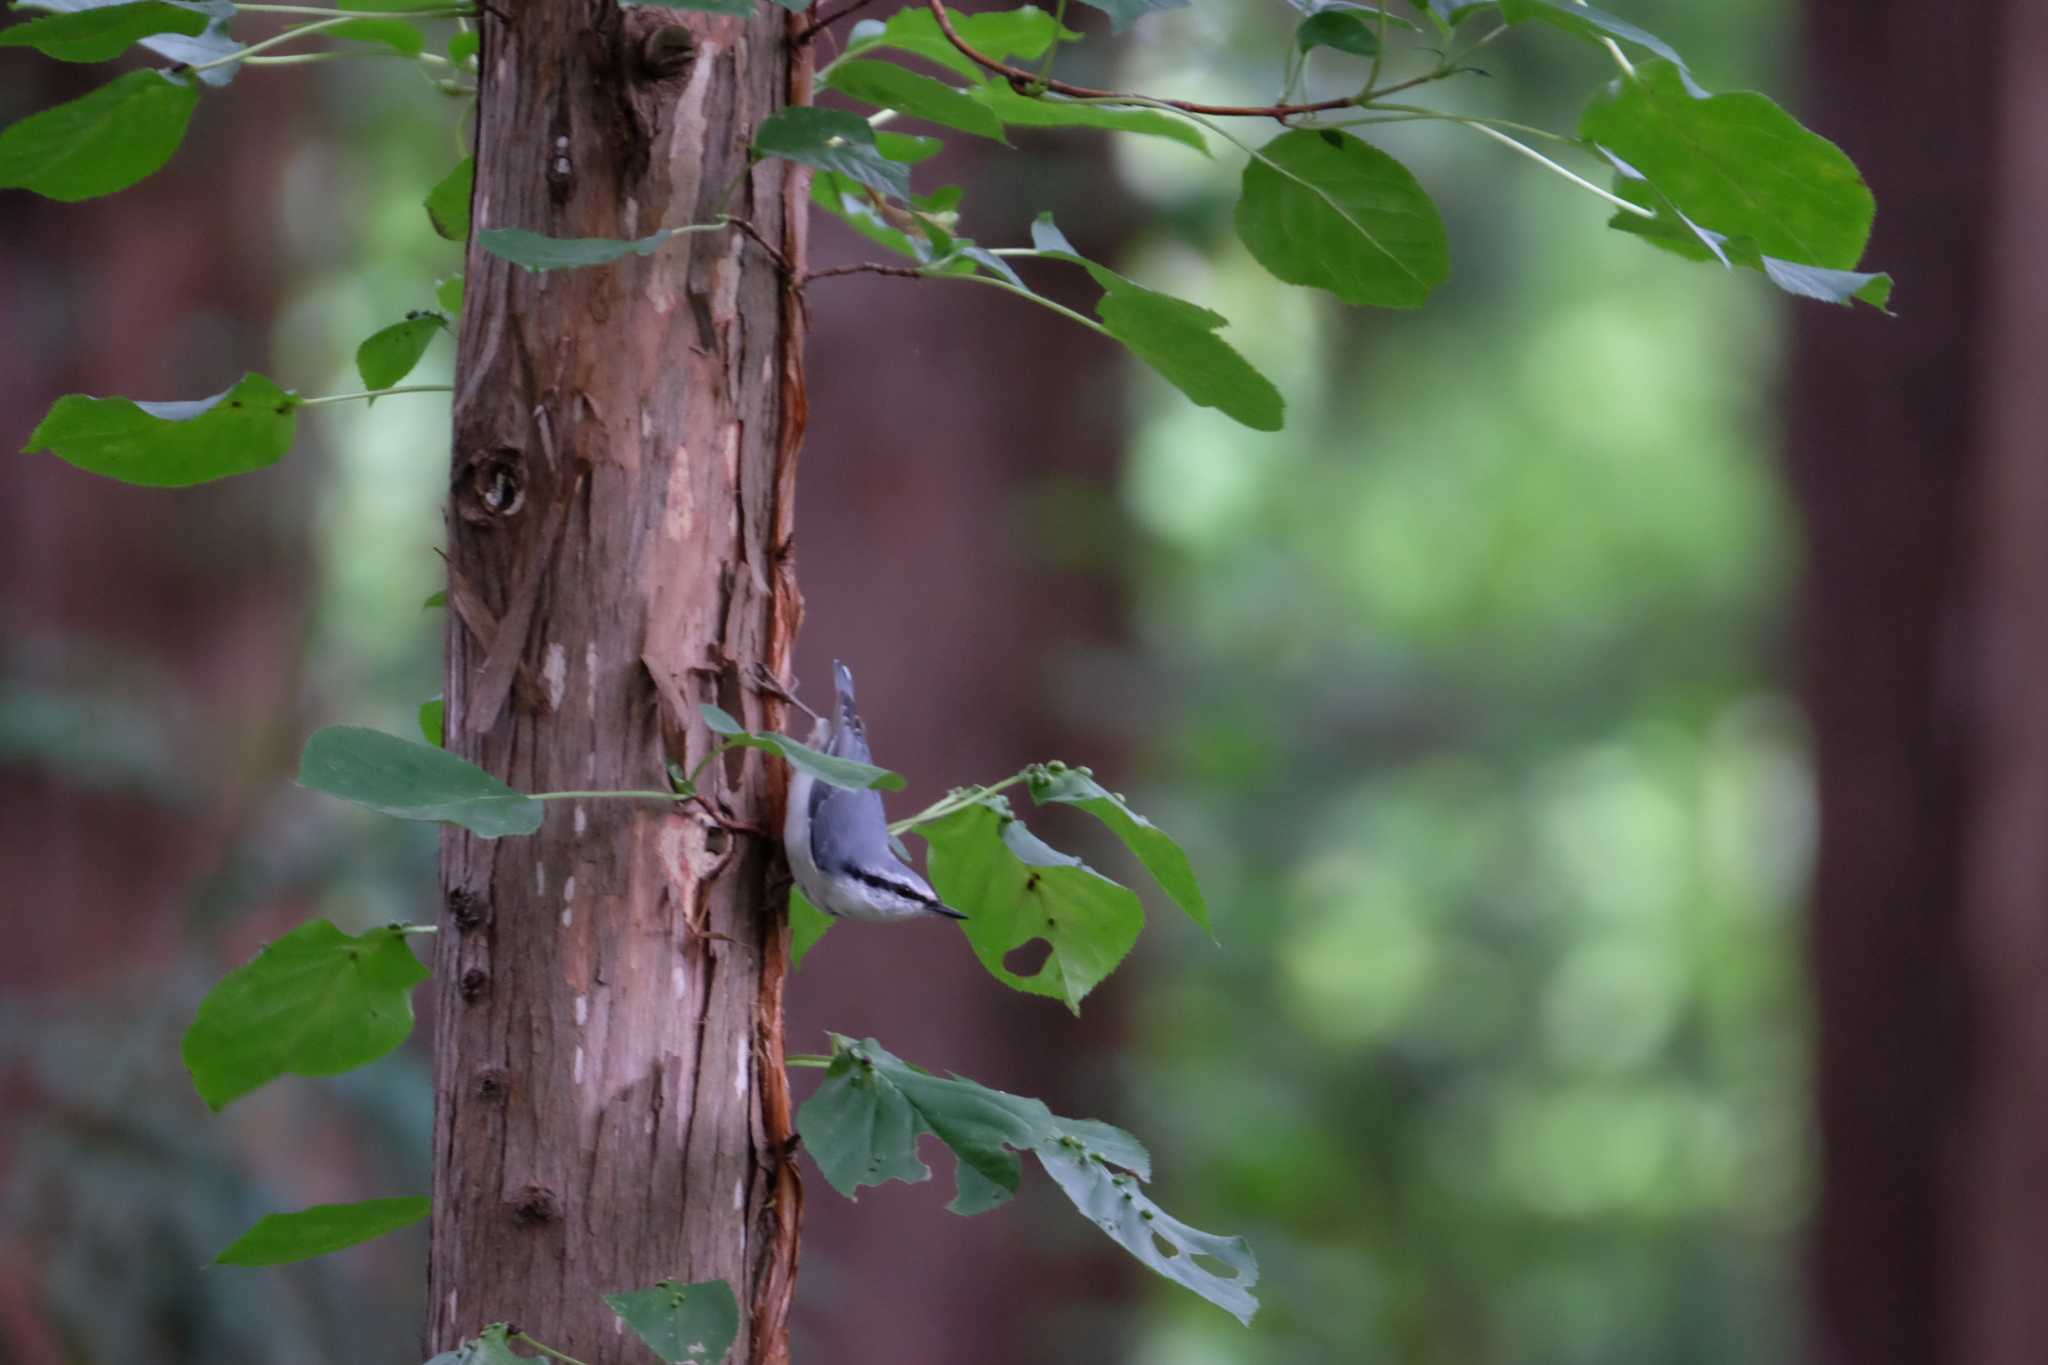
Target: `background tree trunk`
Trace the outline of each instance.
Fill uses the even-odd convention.
[[[506,1319],[593,1365],[632,1354],[600,1295],[665,1279],[729,1281],[744,1307],[734,1361],[782,1359],[798,1208],[778,1018],[788,935],[768,896],[781,772],[738,754],[704,774],[705,806],[616,801],[554,802],[538,836],[489,842],[452,829],[443,842],[444,917],[437,964],[437,1101],[429,1349],[445,1349],[486,1322]],[[733,231],[685,236],[655,256],[562,275],[529,275],[471,245],[454,414],[446,725],[451,748],[525,790],[665,789],[664,760],[695,764],[710,742],[695,706],[712,700],[756,723],[778,723],[743,680],[753,663],[783,669],[800,611],[788,560],[794,455],[804,413],[795,297],[763,245]],[[708,221],[728,206],[801,267],[803,179],[773,160],[748,168],[747,149],[758,120],[801,92],[779,9],[746,21],[577,0],[485,19],[473,222],[567,236],[639,237],[659,226]]]
[[[1897,324],[1825,309],[1800,309],[1794,357],[1793,472],[1808,538],[1803,643],[1822,811],[1813,925],[1822,1196],[1811,1249],[1816,1357],[1826,1365],[2019,1365],[2040,1360],[2048,1333],[2048,887],[2048,462],[2048,395],[2038,374],[2048,286],[2035,237],[2048,200],[2047,14],[2035,0],[2005,0],[1973,8],[1967,22],[1929,24],[1924,9],[1855,0],[1813,0],[1807,45],[1813,125],[1835,131],[1883,201],[1870,257],[1900,271]]]

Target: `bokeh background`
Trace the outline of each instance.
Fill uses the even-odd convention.
[[[813,1176],[799,1297],[798,1358],[809,1362],[1520,1365],[2018,1364],[2048,1353],[2048,1020],[2042,1019],[2048,768],[2041,362],[2048,280],[2028,236],[2048,205],[2048,19],[2023,0],[1947,15],[1894,3],[1632,0],[1612,7],[1672,41],[1711,87],[1768,89],[1857,158],[1880,197],[1873,261],[1898,276],[1897,321],[1804,305],[1609,232],[1592,198],[1454,127],[1385,130],[1445,209],[1455,276],[1421,313],[1347,312],[1258,272],[1229,229],[1237,155],[1065,134],[935,163],[967,189],[965,230],[1002,243],[1048,206],[1082,250],[1232,317],[1230,336],[1287,394],[1288,430],[1267,437],[1192,407],[1099,340],[991,292],[854,276],[813,286],[812,423],[800,478],[801,676],[818,692],[835,655],[856,667],[880,758],[913,778],[901,808],[1039,758],[1088,763],[1193,849],[1218,921],[1214,943],[1161,903],[1138,953],[1075,1017],[992,984],[945,925],[834,932],[792,986],[792,1046],[870,1032],[904,1055],[1130,1127],[1153,1147],[1161,1203],[1197,1226],[1249,1236],[1265,1267],[1253,1329],[1133,1267],[1036,1178],[1012,1207],[968,1222],[941,1212],[947,1180],[842,1201]],[[337,1082],[285,1081],[211,1116],[185,1083],[176,1044],[205,985],[264,939],[316,914],[351,928],[432,917],[433,831],[367,818],[288,783],[303,734],[337,720],[407,732],[437,675],[446,402],[409,396],[306,413],[298,450],[274,471],[187,493],[124,489],[27,456],[0,465],[0,1363],[415,1361],[423,1244],[413,1234],[284,1271],[208,1270],[210,1257],[266,1210],[426,1189],[427,1040]],[[307,393],[355,390],[354,342],[431,298],[459,254],[430,233],[418,200],[461,153],[460,108],[398,63],[252,71],[207,107],[169,170],[119,197],[71,207],[0,194],[0,434],[20,439],[61,392],[196,397],[255,367]],[[1109,83],[1256,99],[1269,93],[1294,12],[1283,4],[1204,0],[1072,60]],[[1489,46],[1488,70],[1441,101],[1566,130],[1603,71],[1594,54],[1540,28]],[[78,93],[104,77],[17,53],[0,60],[0,121]],[[1120,870],[1083,825],[1044,816],[1041,833]],[[821,221],[820,265],[868,254]]]

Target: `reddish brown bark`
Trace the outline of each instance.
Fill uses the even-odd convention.
[[[1881,207],[1871,257],[1900,274],[1897,323],[1821,309],[1801,311],[1795,350],[1792,467],[1808,541],[1803,640],[1823,811],[1811,938],[1818,1007],[1817,1086],[1822,1192],[1810,1251],[1816,1357],[1827,1365],[2015,1365],[2040,1360],[2048,1332],[2048,976],[2048,714],[2040,681],[2048,656],[2048,484],[2041,452],[2048,417],[2038,371],[2048,283],[2034,238],[2048,192],[2048,111],[2037,74],[2048,51],[2048,17],[2030,0],[1976,6],[1967,23],[1932,23],[1913,5],[1812,0],[1809,25],[1810,121],[1836,132],[1878,190]]]
[[[443,843],[444,918],[437,963],[437,1105],[429,1347],[443,1350],[488,1321],[507,1320],[592,1365],[634,1357],[601,1295],[666,1279],[729,1281],[746,1311],[733,1360],[782,1360],[798,1210],[778,1018],[787,929],[767,898],[782,774],[757,757],[732,756],[704,773],[702,804],[591,800],[554,802],[538,836],[488,842],[453,829]],[[526,791],[665,789],[667,759],[693,765],[711,743],[696,707],[712,701],[759,724],[778,722],[744,681],[755,664],[782,671],[800,612],[789,561],[793,464],[803,419],[799,313],[772,252],[731,230],[685,236],[660,253],[598,270],[529,275],[472,245],[454,411],[447,692],[450,746]],[[578,0],[485,19],[473,223],[569,236],[633,237],[734,212],[799,268],[803,257],[802,182],[782,161],[748,162],[753,127],[801,90],[780,10],[743,20]]]

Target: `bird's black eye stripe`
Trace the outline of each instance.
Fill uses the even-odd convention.
[[[936,898],[911,885],[856,869],[848,869],[846,874],[855,880],[871,887],[888,891],[919,904],[936,904]]]

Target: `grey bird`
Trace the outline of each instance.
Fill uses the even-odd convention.
[[[964,920],[967,915],[944,904],[928,883],[898,855],[890,837],[880,793],[874,789],[852,790],[821,782],[799,768],[793,768],[784,831],[785,851],[797,884],[813,905],[832,916],[891,923],[930,914]],[[835,661],[835,706],[833,716],[817,716],[809,741],[810,747],[838,757],[872,764],[871,752],[856,705],[852,675],[845,664]]]

